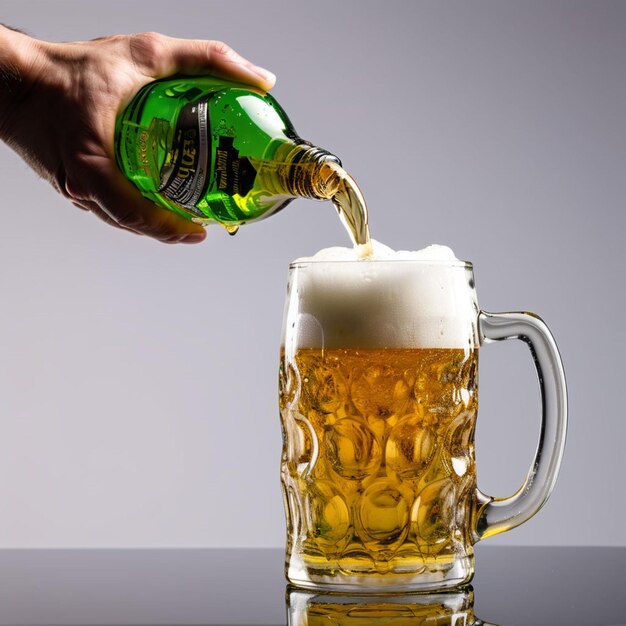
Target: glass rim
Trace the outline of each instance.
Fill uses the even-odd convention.
[[[365,264],[381,265],[388,264],[392,265],[401,264],[411,264],[419,266],[441,266],[465,268],[473,271],[473,262],[456,259],[436,260],[438,259],[395,259],[391,258],[375,259],[333,259],[335,260],[309,258],[305,260],[295,260],[289,263],[289,270],[303,268],[314,265],[336,265]]]

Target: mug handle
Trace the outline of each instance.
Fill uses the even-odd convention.
[[[538,512],[550,495],[554,487],[562,460],[567,428],[567,396],[565,375],[560,355],[552,334],[541,318],[534,314],[526,312],[508,313],[489,313],[481,311],[478,317],[478,326],[481,344],[515,338],[528,344],[537,372],[541,394],[542,410],[542,420],[538,444],[533,462],[524,483],[516,493],[506,498],[493,498],[476,489],[477,509],[474,526],[474,540],[477,541],[511,529],[525,522]]]

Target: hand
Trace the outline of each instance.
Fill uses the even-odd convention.
[[[175,39],[155,33],[113,36],[89,41],[57,44],[39,41],[0,26],[0,112],[0,136],[63,195],[79,208],[92,212],[108,224],[167,243],[194,243],[202,241],[206,235],[204,228],[146,200],[118,169],[114,154],[114,129],[116,117],[142,86],[156,79],[175,74],[210,74],[269,90],[276,80],[273,74],[248,62],[225,44],[217,41]]]

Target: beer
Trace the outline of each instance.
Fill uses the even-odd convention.
[[[308,576],[335,569],[349,575],[406,574],[448,569],[471,541],[468,535],[475,487],[474,434],[477,405],[477,350],[434,348],[298,348],[292,359],[281,359],[280,404],[285,443],[281,473],[284,493],[288,503],[288,537],[298,545],[293,547],[301,554]]]
[[[333,192],[331,199],[357,251],[359,258],[368,258],[373,251],[369,230],[367,205],[361,192],[353,178],[344,170],[336,165],[329,165],[334,169],[336,178],[338,182],[336,188]]]

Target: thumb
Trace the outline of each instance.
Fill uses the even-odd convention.
[[[274,86],[276,78],[273,73],[252,63],[237,53],[229,46],[221,41],[173,38],[155,33],[146,33],[135,36],[134,47],[135,57],[142,61],[153,78],[163,78],[177,73],[190,74],[209,74],[254,86],[266,91]]]

